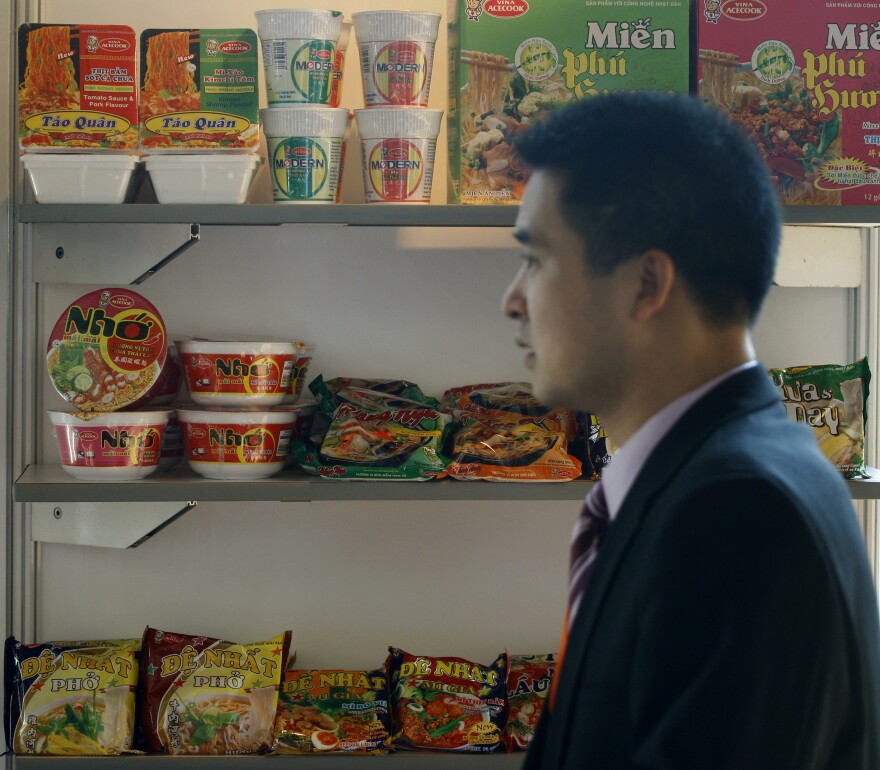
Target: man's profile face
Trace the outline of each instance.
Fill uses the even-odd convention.
[[[522,245],[522,264],[503,300],[504,312],[521,323],[517,343],[526,350],[525,365],[531,370],[535,396],[548,405],[565,406],[601,413],[601,408],[615,397],[615,378],[620,376],[626,358],[623,287],[615,271],[606,276],[597,275],[584,260],[587,246],[565,219],[559,204],[563,186],[554,171],[539,169],[530,178],[518,214],[515,235]]]

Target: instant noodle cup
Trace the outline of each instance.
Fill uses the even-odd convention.
[[[340,11],[305,9],[276,9],[255,11],[263,58],[268,105],[315,104],[329,105],[336,58],[336,45],[342,30],[342,15]]]
[[[226,409],[201,410],[180,408],[176,411],[181,424],[185,453],[191,469],[206,478],[243,480],[269,477],[283,468],[288,454],[297,414],[295,407],[277,407],[261,411],[246,411]]]
[[[47,366],[52,383],[58,392],[80,412],[111,412],[129,407],[149,392],[159,377],[167,358],[168,337],[164,322],[155,307],[141,295],[127,289],[104,288],[84,295],[68,306],[50,333],[47,355]]]
[[[367,107],[384,106],[409,106],[426,107],[428,103],[435,44],[441,17],[440,13],[404,11],[368,11],[353,14],[355,33],[358,41],[365,103]]]
[[[353,23],[349,21],[343,21],[342,27],[336,49],[336,54],[334,62],[333,79],[331,84],[330,103],[330,107],[339,107],[341,99],[341,94],[342,80],[344,72],[344,62]]]
[[[399,108],[354,110],[361,138],[364,181],[367,202],[430,203],[436,143],[443,112],[438,110]]]
[[[87,415],[56,411],[48,412],[58,444],[62,468],[75,478],[91,481],[125,481],[145,478],[157,469],[170,410],[137,411]]]
[[[290,390],[294,367],[301,351],[294,342],[265,340],[229,341],[195,339],[178,342],[187,384],[192,401],[199,406],[261,408],[281,405]]]
[[[279,203],[336,203],[341,177],[344,139],[349,120],[349,113],[347,109],[304,105],[296,107],[266,109],[261,111],[262,118],[267,137],[268,156],[271,169],[274,202]]]

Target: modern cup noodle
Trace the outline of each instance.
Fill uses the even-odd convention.
[[[121,481],[142,479],[157,470],[166,425],[171,414],[170,409],[133,412],[118,412],[99,415],[87,420],[74,413],[55,411],[48,412],[58,444],[63,469],[75,478],[91,481]]]
[[[367,11],[353,14],[355,33],[359,46],[362,79],[366,106],[413,106],[426,107],[428,103],[435,44],[441,17],[439,13],[405,11]]]
[[[268,477],[281,470],[287,457],[297,415],[296,407],[276,407],[260,411],[224,409],[201,410],[184,408],[176,410],[181,424],[186,457],[191,469],[206,478],[242,480]]]
[[[47,351],[47,365],[50,378],[56,390],[80,412],[89,413],[110,412],[128,408],[151,390],[159,377],[166,360],[168,344],[168,335],[163,321],[156,308],[142,296],[125,288],[105,288],[83,295],[67,307],[51,331]]]
[[[255,11],[263,58],[268,105],[315,104],[329,105],[336,58],[336,46],[342,30],[342,15],[340,11],[308,9],[276,9]]]
[[[18,30],[18,136],[21,149],[27,151],[115,150],[131,152],[137,148],[138,105],[136,37],[132,27],[120,25],[76,25],[23,24]]]
[[[173,152],[255,152],[260,146],[257,36],[253,30],[245,28],[206,29],[147,29],[141,33],[141,82],[140,147],[150,153]]]
[[[349,21],[343,21],[342,28],[337,45],[334,63],[333,79],[331,85],[330,106],[335,107],[339,107],[341,99],[341,92],[342,80],[344,72],[344,64],[345,56],[350,38],[353,23]]]
[[[436,143],[443,111],[418,108],[355,109],[361,140],[366,202],[430,203]]]
[[[271,169],[274,202],[279,203],[335,203],[340,182],[344,139],[349,120],[349,113],[347,109],[305,105],[293,107],[264,109],[261,113],[267,136],[268,155]]]
[[[178,342],[189,393],[194,403],[201,406],[216,407],[263,408],[280,405],[289,391],[295,361],[299,352],[295,343],[287,341],[255,340],[227,341],[194,339]]]

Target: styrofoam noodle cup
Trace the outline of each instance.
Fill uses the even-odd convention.
[[[149,411],[121,411],[104,414],[86,414],[57,411],[48,411],[58,445],[62,468],[75,478],[91,481],[126,481],[144,478],[157,470],[164,434],[172,410],[153,410]]]
[[[278,203],[336,203],[341,176],[343,145],[350,112],[342,108],[301,105],[294,107],[265,109],[260,112],[267,139],[268,154],[271,171],[274,201]]]
[[[180,408],[176,411],[181,424],[186,458],[191,469],[206,478],[235,480],[265,478],[281,470],[287,458],[298,412],[296,407],[277,407],[261,411],[247,411],[227,409],[202,410]]]
[[[443,111],[418,108],[355,109],[361,140],[366,202],[430,203],[436,143]]]
[[[430,87],[435,45],[441,16],[437,13],[406,11],[369,11],[352,14],[356,38],[358,42],[365,103],[367,107],[380,106],[427,106]]]
[[[263,58],[268,105],[313,104],[329,105],[336,61],[336,45],[341,33],[343,20],[340,11],[301,9],[277,9],[255,11]]]

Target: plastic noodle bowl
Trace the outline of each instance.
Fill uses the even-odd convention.
[[[297,363],[306,352],[310,360],[313,346],[287,341],[238,341],[188,340],[178,343],[188,389],[193,402],[201,407],[264,408],[280,405],[290,393],[292,380],[303,378],[309,361]]]
[[[31,182],[37,202],[42,203],[123,203],[139,161],[137,155],[84,153],[75,154],[51,153],[26,153],[20,158]]]
[[[330,104],[336,57],[336,46],[341,33],[343,21],[341,12],[328,10],[278,9],[255,11],[263,58],[268,106],[288,106],[294,104]]]
[[[419,108],[375,108],[355,110],[361,141],[366,202],[371,203],[381,202],[402,203],[430,203],[436,144],[443,111]]]
[[[171,154],[151,155],[146,157],[145,164],[154,188],[158,202],[162,204],[207,203],[215,204],[234,203],[243,203],[246,199],[254,174],[261,160],[261,155],[252,153],[238,155],[226,154],[191,154],[177,155]]]
[[[62,468],[74,478],[89,481],[122,481],[142,479],[157,470],[166,426],[171,413],[169,409],[132,412],[124,411],[94,415],[91,419],[83,419],[76,413],[53,411],[48,412],[58,444]]]
[[[437,13],[404,11],[369,11],[352,14],[356,38],[358,42],[365,103],[366,107],[383,106],[408,106],[427,107],[435,47],[441,15]]]
[[[261,115],[266,135],[274,198],[275,203],[336,203],[341,176],[343,144],[350,113],[347,109],[304,105],[295,107],[263,109]]]
[[[207,479],[242,480],[266,478],[282,470],[286,461],[297,415],[296,407],[278,407],[261,411],[247,411],[222,409],[200,410],[179,408],[177,412],[181,425],[186,458],[191,469]]]

